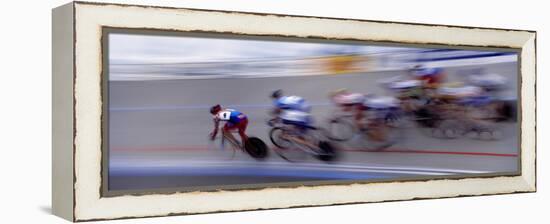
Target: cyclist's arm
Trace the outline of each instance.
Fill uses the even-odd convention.
[[[214,124],[214,128],[212,132],[211,133],[211,137],[214,138],[216,137],[214,136],[216,136],[219,129],[219,126],[220,120],[216,117],[215,116],[213,120]]]
[[[278,116],[280,114],[281,110],[279,107],[274,107],[270,112],[271,116]]]

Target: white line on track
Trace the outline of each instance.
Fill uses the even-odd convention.
[[[406,174],[429,175],[469,174],[489,173],[494,171],[464,170],[466,169],[447,169],[424,167],[390,166],[378,166],[359,164],[330,164],[308,163],[295,163],[268,161],[268,162],[242,161],[188,161],[184,162],[178,161],[158,161],[156,162],[150,162],[135,164],[120,162],[111,165],[111,169],[117,170],[146,169],[182,169],[205,168],[259,168],[278,169],[287,171],[296,170],[305,170],[318,171],[320,170],[342,172],[372,172],[383,173]]]

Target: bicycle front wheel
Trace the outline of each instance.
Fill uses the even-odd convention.
[[[291,142],[281,137],[283,135],[285,130],[279,127],[274,127],[276,128],[272,128],[269,134],[271,142],[277,147],[282,148],[289,148],[292,144]]]
[[[347,141],[351,139],[354,135],[355,134],[355,130],[354,125],[350,122],[344,119],[340,118],[335,118],[330,120],[328,125],[328,129],[326,130],[328,138],[334,141]]]

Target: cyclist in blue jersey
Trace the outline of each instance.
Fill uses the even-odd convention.
[[[214,126],[214,130],[210,134],[211,139],[214,140],[218,132],[219,126],[220,121],[226,122],[222,129],[222,134],[227,137],[237,142],[235,138],[231,133],[231,130],[237,129],[242,141],[241,140],[241,144],[243,144],[247,141],[248,137],[245,132],[248,124],[248,120],[245,114],[233,109],[222,108],[219,104],[211,107],[210,112],[213,116]]]
[[[311,124],[310,107],[306,102],[304,98],[297,96],[283,96],[282,90],[277,90],[273,92],[271,96],[273,100],[274,108],[272,111],[272,115],[276,117],[277,120],[281,121],[285,124],[289,124],[294,125],[298,127],[306,127]]]
[[[282,90],[277,90],[273,92],[271,96],[276,110],[279,112],[283,110],[294,110],[298,111],[309,112],[310,108],[310,107],[306,102],[304,98],[297,96],[283,96],[283,94]]]
[[[277,90],[272,93],[271,97],[273,100],[274,108],[271,114],[276,117],[275,120],[282,123],[285,127],[285,133],[282,138],[291,140],[312,148],[318,147],[313,142],[313,140],[307,134],[309,129],[313,128],[312,126],[313,120],[310,113],[310,107],[306,102],[304,98],[297,96],[283,96],[282,90]]]
[[[273,104],[274,108],[271,112],[277,122],[281,122],[285,124],[290,124],[299,127],[302,129],[310,125],[311,123],[311,116],[309,112],[311,108],[306,102],[304,98],[297,96],[283,96],[283,90],[276,90],[270,95],[273,100]]]

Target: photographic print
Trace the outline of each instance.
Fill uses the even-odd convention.
[[[518,98],[518,51],[513,49],[462,48],[439,46],[403,45],[312,39],[259,37],[202,33],[177,33],[123,29],[107,29],[104,39],[105,64],[106,126],[108,192],[188,191],[373,182],[482,176],[519,175]]]
[[[72,221],[82,221],[333,205],[530,192],[536,191],[536,31],[346,19],[113,4],[73,2],[54,9],[52,15],[52,209],[54,214]]]

